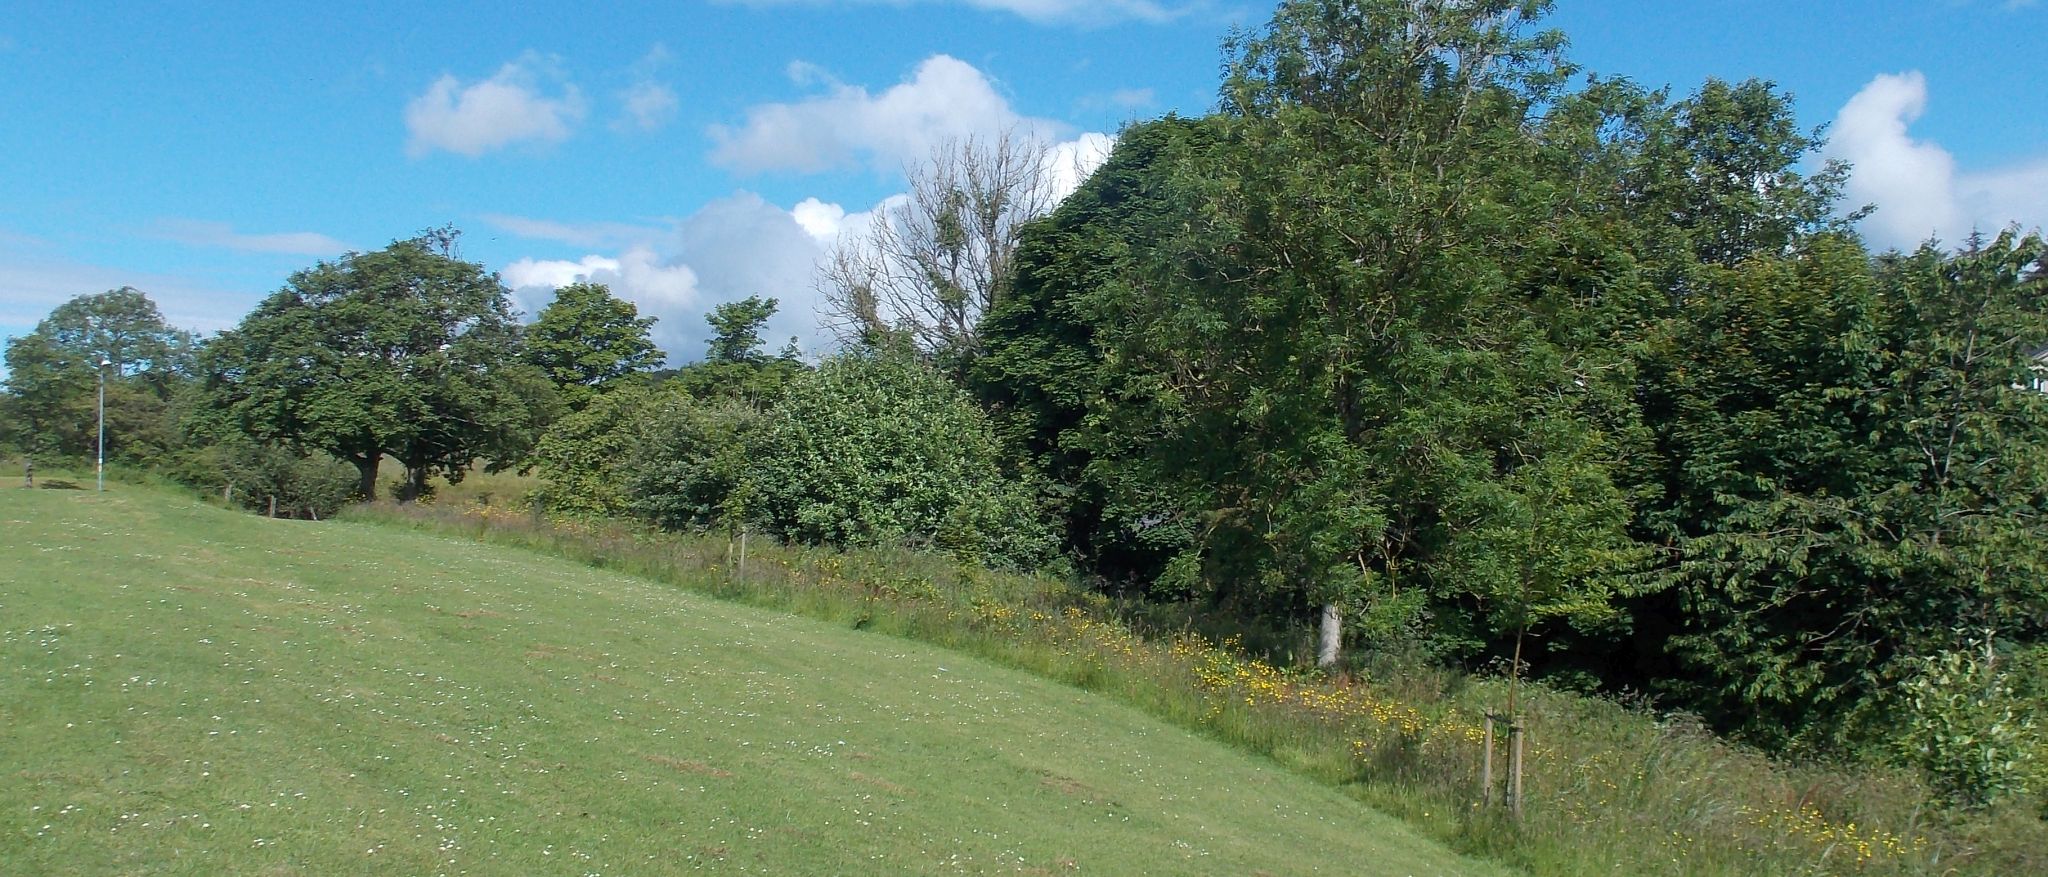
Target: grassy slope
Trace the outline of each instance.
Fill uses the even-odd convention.
[[[645,874],[697,870],[784,873],[990,873],[1491,874],[1329,788],[1070,688],[916,644],[708,600],[559,560],[361,526],[270,521],[212,509],[168,494],[127,487],[112,493],[0,490],[0,864],[11,873],[474,873]]]

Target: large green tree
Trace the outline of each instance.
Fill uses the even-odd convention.
[[[155,303],[139,290],[125,287],[101,293],[79,296],[60,305],[29,334],[11,340],[5,354],[8,370],[8,417],[14,442],[28,451],[76,455],[92,454],[96,436],[96,403],[100,377],[106,377],[109,456],[133,460],[155,456],[177,443],[176,397],[192,375],[192,343],[189,334],[168,325]]]
[[[300,271],[235,327],[206,345],[206,389],[212,409],[223,422],[259,440],[320,449],[357,467],[359,495],[373,499],[381,458],[391,456],[406,469],[401,499],[419,496],[433,473],[457,482],[479,458],[501,467],[521,461],[555,404],[551,381],[522,358],[520,335],[504,286],[481,266],[452,257],[447,234],[430,234]]]
[[[580,409],[592,398],[631,376],[659,367],[665,357],[648,335],[656,318],[639,316],[636,306],[613,295],[606,285],[586,282],[562,286],[524,334],[526,358],[555,383],[569,407]]]
[[[993,415],[1006,446],[1048,479],[1063,509],[1065,549],[1095,573],[1121,585],[1150,583],[1191,538],[1188,519],[1160,514],[1171,505],[1150,494],[1150,481],[1133,477],[1116,463],[1149,440],[1140,420],[1116,432],[1096,428],[1096,417],[1113,408],[1129,406],[1143,393],[1140,385],[1121,380],[1109,359],[1138,294],[1129,281],[1147,237],[1178,217],[1171,179],[1180,161],[1213,139],[1216,126],[1175,116],[1125,128],[1108,159],[1045,219],[1027,226],[1020,235],[1010,293],[992,307],[980,326],[984,355],[974,362],[971,385]]]
[[[1600,489],[1615,453],[1599,429],[1575,428],[1570,444],[1545,440],[1526,417],[1531,399],[1546,399],[1556,421],[1581,420],[1597,364],[1547,331],[1558,312],[1532,306],[1522,287],[1524,265],[1552,256],[1552,219],[1592,205],[1545,150],[1546,112],[1566,104],[1558,37],[1532,25],[1547,4],[1362,2],[1283,3],[1267,29],[1232,45],[1215,143],[1183,159],[1173,181],[1180,208],[1150,234],[1127,283],[1136,291],[1104,357],[1141,403],[1101,412],[1099,435],[1154,434],[1123,481],[1165,486],[1178,506],[1162,513],[1196,521],[1196,543],[1170,570],[1170,579],[1231,589],[1282,612],[1318,611],[1324,663],[1336,661],[1345,613],[1420,587],[1463,611],[1445,613],[1446,637],[1477,646],[1492,633],[1470,606],[1542,586],[1610,596],[1621,584],[1596,577],[1550,577],[1505,590],[1483,568],[1521,569],[1473,548],[1458,510],[1483,495],[1522,495],[1527,473],[1553,471],[1544,454],[1569,454],[1580,489],[1548,491],[1545,514],[1605,527],[1612,543],[1626,518],[1559,508],[1572,503],[1611,504],[1612,487]],[[1552,596],[1539,605],[1605,614],[1597,600]],[[1575,132],[1598,119],[1563,117]],[[1594,569],[1598,564],[1559,561],[1555,568]]]
[[[2048,628],[2048,470],[2048,398],[2033,388],[2033,353],[2048,334],[2043,288],[2025,274],[2043,255],[2040,240],[2008,235],[1954,254],[1930,248],[1873,262],[1853,240],[1823,236],[1788,256],[1755,257],[1720,275],[1658,337],[1644,374],[1666,490],[1648,517],[1682,553],[1677,628],[1669,633],[1667,651],[1678,663],[1657,686],[1728,728],[1767,743],[1828,745],[1853,732],[1914,659],[1948,648],[1956,628],[1991,629],[2013,642],[2037,642]]]

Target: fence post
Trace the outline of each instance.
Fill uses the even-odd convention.
[[[1484,714],[1483,733],[1483,753],[1480,777],[1482,807],[1491,806],[1494,785],[1493,776],[1493,758],[1495,746],[1495,714],[1489,711]]]
[[[749,529],[743,526],[741,532],[737,571],[741,579],[745,580],[745,572],[748,544]]]
[[[1511,815],[1517,822],[1521,819],[1523,806],[1523,760],[1525,728],[1518,716],[1510,718],[1510,759],[1507,798]]]
[[[25,488],[34,489],[34,467],[32,458],[24,457],[25,469]]]

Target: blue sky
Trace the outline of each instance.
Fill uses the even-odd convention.
[[[564,5],[552,11],[506,13],[493,4],[48,4],[0,0],[0,335],[19,335],[65,298],[129,283],[152,295],[175,323],[205,332],[227,327],[296,269],[447,222],[465,230],[463,254],[503,273],[529,311],[546,303],[550,286],[583,275],[606,281],[662,319],[657,338],[680,360],[701,354],[701,314],[716,302],[759,292],[786,302],[776,333],[817,344],[811,264],[837,234],[903,186],[900,168],[946,137],[1024,126],[1085,161],[1124,123],[1173,111],[1197,115],[1212,106],[1222,37],[1235,25],[1263,23],[1271,5],[1177,0],[762,0]],[[2048,81],[2037,56],[2048,7],[2032,0],[1906,0],[1659,3],[1563,0],[1551,22],[1572,36],[1572,56],[1591,70],[1688,90],[1706,77],[1773,79],[1796,94],[1805,125],[1834,124],[1833,153],[1859,163],[1851,199],[1882,208],[1864,230],[1881,247],[2018,221],[2032,228],[2048,220]]]

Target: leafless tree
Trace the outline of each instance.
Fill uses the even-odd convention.
[[[1049,172],[1054,150],[1040,139],[1014,132],[991,138],[974,137],[937,146],[926,163],[908,170],[909,192],[878,208],[867,231],[843,238],[828,258],[820,277],[828,328],[844,341],[871,343],[890,337],[902,338],[929,355],[972,357],[978,345],[977,323],[1009,290],[1012,260],[1022,226],[1052,210],[1060,194],[1054,190],[1058,176]]]

